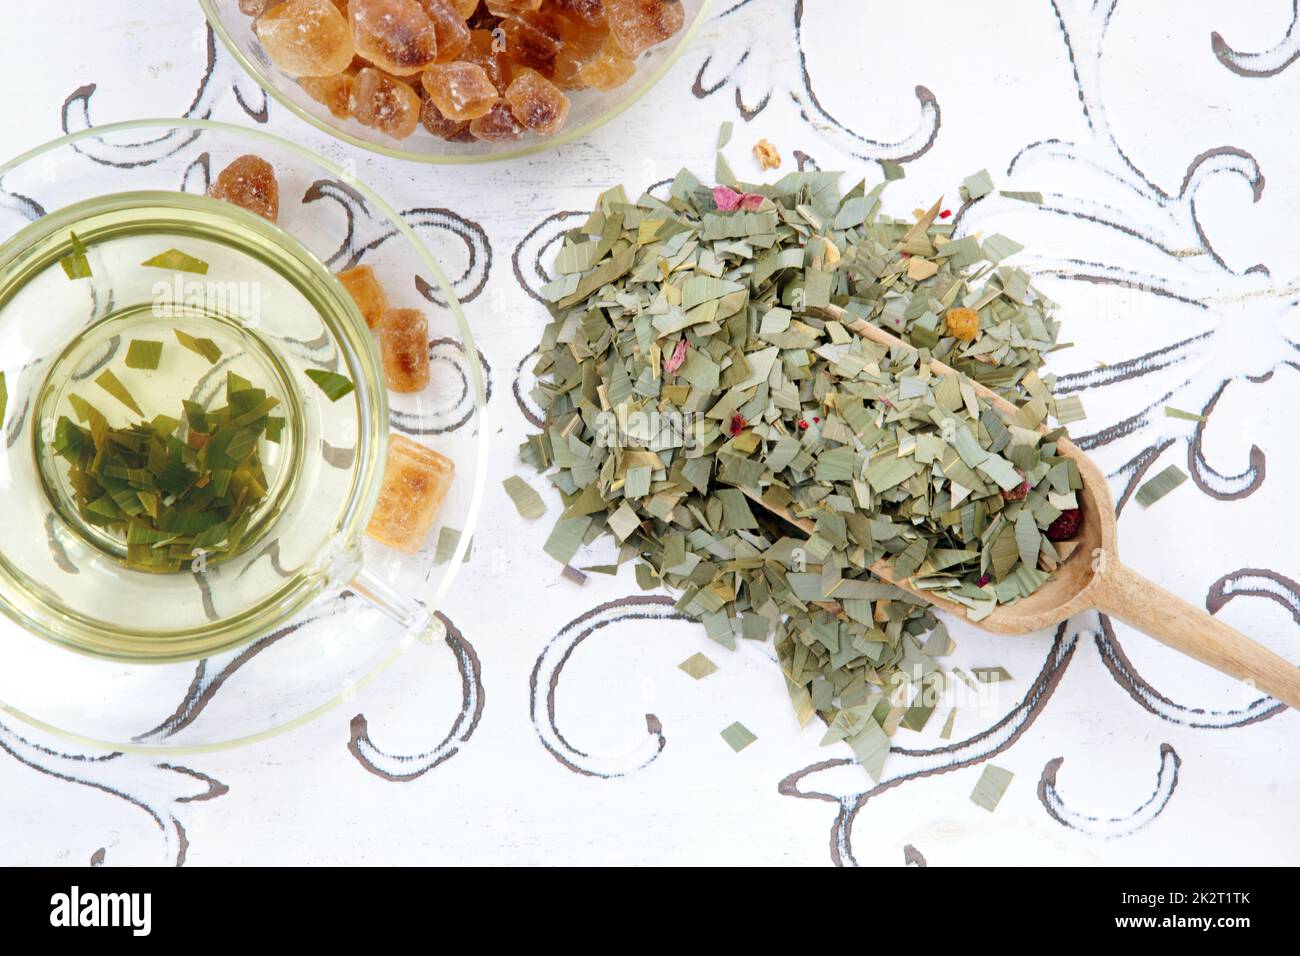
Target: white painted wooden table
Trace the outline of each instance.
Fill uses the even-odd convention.
[[[399,208],[449,208],[449,228],[424,233],[457,282],[491,373],[494,471],[473,555],[445,612],[465,641],[460,661],[440,645],[441,667],[403,661],[350,705],[307,728],[248,749],[170,762],[129,755],[95,762],[18,724],[0,722],[0,863],[855,863],[869,865],[996,863],[1224,864],[1299,863],[1297,716],[1095,614],[1019,640],[953,627],[959,666],[1004,665],[1015,679],[958,714],[951,742],[940,739],[941,710],[921,734],[899,731],[884,784],[875,789],[844,747],[820,748],[817,729],[797,730],[775,662],[756,645],[729,654],[689,622],[667,620],[663,596],[635,605],[632,575],[563,582],[540,550],[550,522],[521,520],[498,483],[519,467],[514,450],[530,427],[514,390],[545,317],[531,296],[537,255],[560,230],[553,212],[588,208],[598,190],[619,180],[638,190],[686,165],[711,173],[718,124],[736,122],[729,158],[741,176],[759,176],[748,149],[761,136],[777,144],[786,160],[878,179],[880,158],[904,162],[908,175],[885,195],[899,214],[929,202],[984,166],[1002,187],[1044,192],[1043,208],[992,198],[966,212],[963,229],[998,229],[1027,244],[1020,260],[1062,306],[1068,349],[1054,365],[1091,413],[1073,429],[1108,471],[1118,500],[1140,475],[1176,462],[1194,478],[1148,511],[1129,503],[1120,515],[1127,562],[1284,654],[1300,661],[1300,567],[1296,489],[1300,484],[1300,282],[1299,28],[1287,0],[1164,2],[863,3],[859,0],[723,0],[696,45],[645,100],[585,141],[512,164],[446,169],[392,163],[334,144],[271,103],[221,49],[205,73],[210,37],[195,5],[177,0],[20,4],[1,68],[0,153],[9,156],[86,124],[182,113],[259,124],[346,161]],[[1016,773],[994,815],[968,800],[986,760]],[[701,650],[721,669],[698,684],[675,667]],[[739,719],[759,740],[735,755],[717,733]],[[1207,414],[1203,424],[1165,417],[1164,404]]]

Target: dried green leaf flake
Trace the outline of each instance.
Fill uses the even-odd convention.
[[[441,566],[447,564],[452,558],[461,541],[462,534],[460,530],[445,525],[440,529],[435,548],[435,565]],[[472,553],[473,544],[472,539],[467,547],[462,560],[468,562]]]
[[[866,717],[863,728],[848,739],[848,743],[858,761],[874,782],[879,782],[883,775],[884,765],[890,749],[890,739],[881,726],[873,717]]]
[[[718,668],[714,662],[702,653],[697,653],[678,664],[679,668],[694,679],[698,681],[716,672]]]
[[[1076,395],[1072,395],[1063,398],[1057,399],[1055,405],[1055,416],[1059,424],[1069,424],[1086,419],[1087,416],[1083,406],[1082,399]]]
[[[981,245],[981,250],[985,258],[995,264],[1023,250],[1024,246],[1001,234],[995,234],[985,238]]]
[[[1044,200],[1043,193],[1036,191],[1019,191],[999,190],[999,195],[1006,198],[1038,205],[1042,204]]]
[[[971,800],[979,806],[990,812],[995,810],[1014,776],[1012,772],[991,764],[986,764],[980,777],[971,795]]]
[[[719,733],[723,739],[737,753],[741,751],[757,740],[756,736],[740,722],[734,722]]]
[[[521,516],[528,519],[534,519],[543,515],[546,511],[546,505],[538,492],[522,478],[512,475],[503,480],[503,486]]]
[[[993,191],[993,181],[987,170],[982,170],[964,179],[961,190],[964,199],[969,201],[979,199]]]
[[[1155,476],[1143,483],[1138,489],[1134,496],[1138,503],[1144,507],[1148,507],[1172,491],[1186,480],[1188,476],[1176,465],[1170,465]]]
[[[592,521],[591,516],[582,516],[577,518],[560,519],[544,545],[545,552],[563,564],[568,564],[573,558],[582,544],[583,538]]]
[[[957,708],[954,707],[950,709],[940,734],[941,739],[948,740],[952,738],[957,712]]]

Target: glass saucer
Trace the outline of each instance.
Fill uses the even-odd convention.
[[[8,400],[0,430],[0,495],[22,503],[0,548],[4,569],[0,624],[0,712],[84,745],[118,751],[186,753],[236,747],[299,726],[354,695],[413,643],[433,638],[444,625],[436,613],[450,591],[472,535],[486,474],[485,377],[473,339],[451,284],[421,239],[384,200],[329,160],[264,132],[201,120],[143,120],[88,129],[37,148],[0,166],[0,266],[6,278],[0,291],[0,368],[6,375]],[[303,293],[325,320],[329,301],[339,305],[340,342],[293,338],[290,320],[309,318],[278,313],[294,351],[309,359],[326,347],[360,383],[378,369],[377,344],[332,273],[358,265],[371,265],[395,308],[419,308],[429,319],[432,382],[418,394],[400,395],[371,387],[372,400],[355,399],[360,412],[344,415],[353,444],[326,430],[338,414],[300,429],[298,461],[320,458],[353,491],[338,528],[336,549],[316,541],[295,555],[290,538],[270,530],[249,549],[245,563],[221,569],[228,590],[216,591],[196,573],[124,576],[115,588],[110,553],[94,554],[56,508],[57,496],[22,486],[42,449],[41,409],[59,361],[57,323],[67,314],[70,281],[40,274],[60,252],[46,223],[62,226],[65,219],[107,225],[89,245],[90,258],[112,249],[113,230],[141,206],[204,220],[217,202],[202,195],[227,163],[249,153],[265,158],[278,174],[280,210],[275,226],[255,225],[256,241],[291,250]],[[372,481],[390,430],[430,446],[456,463],[457,475],[424,548],[411,557],[359,536],[378,492]],[[79,371],[99,371],[93,352],[103,350],[105,364],[127,345],[109,326],[131,312],[121,286],[86,280],[70,294],[85,298],[77,323],[105,333],[74,356]],[[64,641],[64,617],[89,607],[107,607],[122,644]],[[272,595],[240,619],[241,627],[222,631],[221,597],[240,589]],[[294,304],[270,285],[267,306],[287,309]],[[307,384],[298,400],[318,413],[321,401]],[[29,577],[40,582],[17,600],[12,581]],[[11,282],[15,264],[43,281]],[[221,231],[216,228],[212,259],[219,263]],[[314,493],[329,486],[327,475],[311,484]],[[158,578],[158,590],[138,578]],[[296,513],[293,498],[280,510]],[[375,424],[361,429],[358,414]]]

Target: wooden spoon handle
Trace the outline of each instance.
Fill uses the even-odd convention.
[[[1256,687],[1292,707],[1300,708],[1300,668],[1245,636],[1201,609],[1149,581],[1111,557],[1109,567],[1098,574],[1093,592],[1097,609],[1126,622],[1168,646],[1230,676],[1251,682]]]

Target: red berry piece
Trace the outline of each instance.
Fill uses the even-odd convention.
[[[1030,489],[1029,483],[1026,479],[1015,488],[1009,491],[1002,491],[1003,498],[1008,501],[1014,501],[1026,499]]]
[[[1081,519],[1081,511],[1078,507],[1062,512],[1046,531],[1047,538],[1052,541],[1063,541],[1074,537],[1080,527]]]

